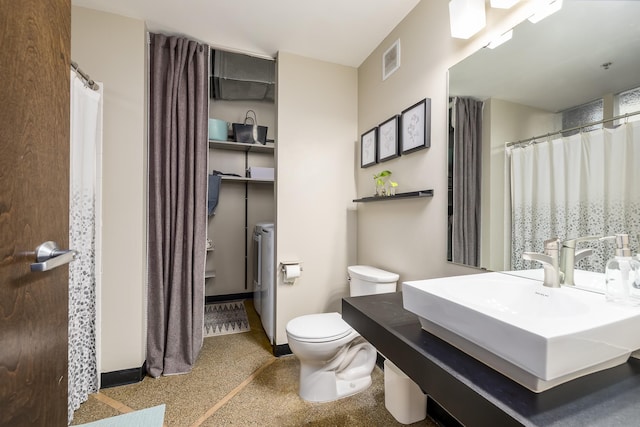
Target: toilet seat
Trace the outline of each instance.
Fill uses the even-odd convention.
[[[351,326],[344,321],[339,313],[321,313],[319,314],[313,314],[296,317],[287,323],[286,330],[290,337],[299,341],[313,343],[328,342],[338,340],[347,336],[353,332]]]

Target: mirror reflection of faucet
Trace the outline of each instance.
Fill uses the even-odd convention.
[[[563,275],[563,279],[562,284],[574,286],[575,282],[574,276],[575,264],[582,259],[593,254],[593,250],[590,248],[576,250],[577,244],[581,242],[596,240],[602,240],[603,236],[585,236],[566,240],[562,244],[560,256],[560,268]]]

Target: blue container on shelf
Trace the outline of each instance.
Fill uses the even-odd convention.
[[[212,140],[226,141],[227,139],[228,131],[227,122],[222,120],[214,119],[210,118],[208,124],[208,129],[209,139]]]

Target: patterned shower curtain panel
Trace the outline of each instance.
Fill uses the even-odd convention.
[[[640,122],[630,122],[613,129],[605,128],[516,148],[510,149],[512,217],[512,270],[519,270],[542,267],[538,263],[521,259],[524,252],[543,252],[543,241],[557,236],[562,240],[591,235],[609,236],[618,233],[629,233],[633,248],[638,249],[640,229],[640,192],[637,187],[640,177]],[[592,247],[594,254],[576,263],[576,268],[589,271],[604,272],[606,261],[614,255],[613,243],[598,241],[584,242],[580,248]]]
[[[96,207],[97,149],[101,136],[100,124],[102,103],[101,91],[95,91],[86,87],[80,79],[72,71],[71,84],[71,134],[70,167],[70,226],[69,245],[78,252],[75,260],[69,266],[69,332],[68,413],[69,423],[73,418],[73,412],[87,399],[89,394],[97,392],[99,388],[96,351]]]

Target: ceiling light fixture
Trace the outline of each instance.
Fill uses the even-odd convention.
[[[545,0],[537,0],[536,11],[528,19],[531,23],[536,23],[558,11],[562,8],[562,0],[551,0],[553,1]]]
[[[492,8],[508,9],[510,8],[517,3],[518,3],[519,0],[491,0],[490,4]]]
[[[508,41],[512,38],[513,32],[513,30],[511,29],[490,42],[486,47],[490,49],[493,49],[499,46]]]
[[[486,23],[484,0],[451,0],[449,3],[450,21],[451,35],[455,38],[468,39],[485,27]]]

